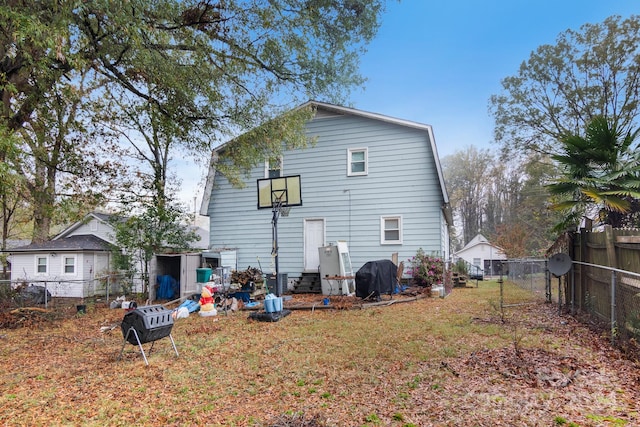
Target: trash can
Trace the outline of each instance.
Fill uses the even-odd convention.
[[[196,270],[197,282],[200,283],[204,283],[208,282],[210,278],[212,273],[212,269],[210,268],[197,268]]]

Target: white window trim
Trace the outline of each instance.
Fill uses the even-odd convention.
[[[386,215],[380,217],[380,241],[381,245],[392,245],[403,244],[403,220],[402,215]],[[399,228],[399,240],[387,241],[385,238],[385,224],[386,220],[390,220],[391,219],[397,219]]]
[[[34,268],[35,275],[38,275],[43,276],[48,275],[49,271],[50,262],[49,261],[49,257],[46,255],[35,255],[34,261],[35,265],[35,270]],[[39,258],[44,258],[46,262],[45,266],[46,270],[45,272],[40,272],[38,269],[38,259],[41,259]]]
[[[61,270],[62,274],[68,276],[77,276],[77,267],[78,269],[77,262],[77,255],[65,255],[61,256],[61,264],[62,262]],[[74,272],[72,273],[67,273],[66,270],[65,266],[66,268],[65,260],[68,258],[72,258],[74,261],[73,265],[74,267]]]
[[[363,176],[368,175],[368,147],[363,147],[361,148],[351,148],[347,150],[347,176]],[[364,171],[360,172],[352,172],[351,166],[352,162],[352,154],[356,152],[364,152]]]
[[[264,163],[264,178],[269,178],[269,176],[270,164],[268,158]],[[282,155],[280,158],[280,177],[284,177],[284,159]]]

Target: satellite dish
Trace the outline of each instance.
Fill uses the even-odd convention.
[[[548,270],[554,275],[559,277],[567,273],[571,268],[572,264],[572,260],[567,254],[563,253],[559,253],[550,257],[548,261]]]

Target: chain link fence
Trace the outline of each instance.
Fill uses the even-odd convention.
[[[610,331],[612,341],[621,344],[633,344],[637,353],[640,348],[635,343],[640,341],[640,274],[633,272],[595,264],[573,261],[571,269],[567,274],[557,278],[548,271],[547,259],[511,259],[502,263],[500,306],[502,310],[526,304],[546,302],[558,305],[558,312],[575,315],[593,325],[598,324]]]
[[[514,306],[543,301],[552,302],[554,297],[557,302],[557,292],[553,293],[551,289],[546,259],[513,259],[502,261],[502,265],[500,278],[502,279],[501,290],[501,305],[504,307]]]
[[[60,303],[67,305],[66,299],[82,299],[79,297],[73,297],[71,290],[81,289],[82,294],[87,298],[100,298],[107,302],[121,295],[128,295],[134,292],[139,292],[133,284],[141,281],[136,279],[129,273],[114,273],[88,280],[46,280],[14,281],[4,280],[0,281],[0,309],[4,310],[36,306],[41,306],[45,308],[53,308]]]
[[[640,340],[640,274],[615,268],[574,261],[571,273],[572,282],[570,298],[568,300],[571,306],[571,312],[588,313],[592,318],[610,327],[612,342],[618,339],[630,343],[634,343]],[[576,276],[586,278],[579,286],[575,279]]]

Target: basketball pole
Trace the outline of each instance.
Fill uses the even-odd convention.
[[[280,216],[288,216],[291,206],[302,206],[302,201],[300,191],[300,175],[292,175],[294,176],[262,178],[257,180],[258,200],[258,209],[266,209],[270,208],[272,212],[272,247],[271,254],[275,268],[276,282],[276,294],[278,296],[286,290],[286,284],[280,283],[280,278],[278,232],[278,223]]]
[[[280,297],[280,292],[278,291],[279,269],[279,265],[278,254],[279,250],[278,245],[278,232],[277,227],[278,221],[280,214],[280,208],[283,202],[279,199],[273,203],[272,210],[272,255],[274,256],[275,270],[275,292],[276,296]]]

